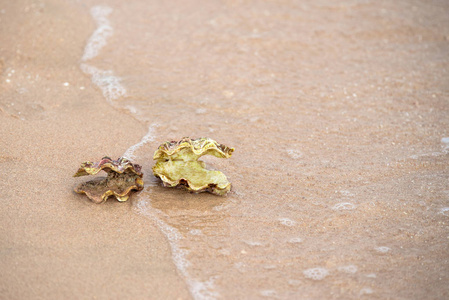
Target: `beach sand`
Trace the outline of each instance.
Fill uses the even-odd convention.
[[[0,299],[267,299],[444,299],[449,297],[449,228],[449,117],[449,7],[445,1],[340,1],[257,3],[249,1],[199,2],[93,1],[19,0],[0,3]],[[190,194],[181,190],[163,188],[151,174],[152,154],[160,143],[185,136],[208,136],[237,149],[230,160],[205,159],[207,164],[226,173],[234,186],[228,197]],[[102,156],[119,157],[128,151],[143,168],[146,188],[123,204],[111,199],[99,205],[72,191],[85,178],[72,178],[82,161],[98,161]],[[112,29],[97,53],[86,55],[91,38],[102,25]]]

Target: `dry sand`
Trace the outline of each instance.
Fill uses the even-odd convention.
[[[444,1],[349,1],[267,2],[235,1],[213,2],[103,1],[112,11],[106,18],[115,31],[97,57],[87,61],[95,67],[114,71],[127,89],[127,96],[108,100],[80,67],[89,38],[98,26],[90,13],[95,1],[4,1],[0,5],[0,246],[0,299],[205,299],[209,298],[240,299],[276,298],[293,299],[447,299],[449,274],[449,186],[448,181],[449,125],[449,5]],[[207,135],[237,149],[231,160],[204,159],[210,165],[225,172],[233,184],[233,191],[225,198],[164,188],[151,176],[152,154],[158,144],[168,139]],[[73,186],[85,179],[71,177],[83,160],[95,161],[106,155],[117,158],[142,139],[152,124],[147,141],[134,154],[145,174],[146,189],[123,204],[111,199],[100,206],[73,192]]]

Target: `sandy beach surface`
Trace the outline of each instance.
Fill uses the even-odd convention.
[[[93,1],[22,0],[0,2],[0,271],[0,299],[448,299],[449,295],[449,7],[448,1],[372,1],[368,0],[316,1]],[[232,183],[232,191],[225,197],[166,188],[152,175],[153,154],[159,144],[186,136],[197,137],[207,136],[236,149],[231,159],[203,158],[209,168],[222,170]],[[145,188],[122,204],[113,199],[97,205],[72,190],[87,178],[72,178],[82,161],[97,161],[106,155],[115,158],[125,155],[143,167]]]

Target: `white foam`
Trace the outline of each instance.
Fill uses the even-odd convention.
[[[123,157],[128,159],[131,160],[135,159],[135,157],[134,152],[141,147],[147,143],[155,140],[155,135],[154,133],[156,125],[154,124],[153,124],[149,126],[147,134],[143,137],[142,138],[140,142],[134,145],[127,149],[125,153],[124,152]]]
[[[244,241],[247,245],[255,247],[253,246],[262,246],[262,243],[257,241]]]
[[[445,216],[449,216],[449,207],[443,207],[445,208],[441,208],[439,213],[445,215]]]
[[[295,159],[299,159],[303,157],[303,155],[301,151],[294,149],[290,149],[286,151],[291,158]]]
[[[102,91],[103,95],[110,104],[113,105],[113,100],[114,100],[126,95],[126,89],[120,84],[121,78],[114,76],[112,70],[101,70],[93,66],[86,64],[81,64],[81,70],[85,73],[92,76],[92,82],[99,87]]]
[[[113,30],[107,17],[112,11],[111,7],[103,6],[95,6],[91,8],[91,15],[97,24],[97,28],[89,39],[88,43],[86,44],[82,60],[84,62],[97,56],[99,52],[107,43],[107,38],[113,35]],[[112,70],[102,70],[82,62],[80,66],[82,71],[92,77],[92,82],[100,88],[107,101],[112,105],[114,100],[126,95],[126,90],[120,83],[121,79],[113,74]]]
[[[376,247],[375,250],[380,253],[386,253],[390,251],[391,249],[391,248],[384,246],[379,246],[381,247]]]
[[[260,290],[260,295],[264,297],[277,297],[277,292],[274,290],[262,290],[261,292]]]
[[[309,278],[315,280],[321,280],[328,276],[329,275],[329,271],[327,269],[323,268],[309,268],[311,269],[304,270],[303,273],[306,278]]]
[[[362,288],[359,293],[361,295],[369,294],[373,294],[373,290],[370,288],[365,287],[367,288]]]
[[[302,239],[298,237],[294,237],[296,238],[291,238],[288,242],[292,244],[301,243],[302,241]]]
[[[188,232],[192,235],[203,235],[203,232],[199,229],[193,229]]]
[[[112,11],[111,7],[103,6],[93,6],[90,11],[93,18],[97,22],[97,27],[96,29],[89,39],[83,54],[82,61],[86,61],[91,59],[97,56],[99,52],[107,43],[108,38],[113,35],[113,29],[107,17]]]
[[[345,266],[342,266],[338,267],[338,271],[351,274],[355,274],[356,273],[358,269],[357,266],[353,265],[349,265]]]
[[[354,196],[354,194],[347,190],[341,190],[339,191],[343,196],[352,197]]]
[[[194,111],[198,114],[204,114],[208,111],[204,108],[199,108]]]
[[[441,140],[441,141],[444,145],[444,147],[443,151],[445,150],[449,150],[449,137],[443,137]]]
[[[279,221],[281,224],[286,226],[291,227],[296,225],[296,222],[288,218],[280,218]]]
[[[426,153],[418,155],[413,155],[409,157],[412,159],[418,159],[424,157],[436,157],[448,154],[449,152],[449,137],[443,137],[441,140],[442,145],[443,143],[442,149],[440,152],[436,152]]]
[[[332,209],[335,210],[353,210],[355,207],[355,205],[351,203],[347,202],[342,202],[344,203],[339,203],[335,205],[334,205]]]

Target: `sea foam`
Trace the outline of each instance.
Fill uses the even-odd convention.
[[[126,90],[120,82],[120,78],[113,75],[112,70],[102,70],[86,63],[85,62],[92,59],[98,55],[100,51],[107,43],[108,38],[113,35],[113,29],[107,17],[112,12],[112,8],[105,6],[94,6],[91,10],[91,14],[97,25],[96,29],[89,39],[87,44],[86,44],[82,58],[83,63],[80,66],[82,71],[92,77],[92,82],[98,86],[102,91],[104,97],[105,97],[109,104],[113,105],[113,100],[117,99],[126,95]]]
[[[303,273],[306,278],[309,278],[315,280],[321,280],[328,276],[329,275],[329,271],[327,269],[323,268],[313,268],[305,270],[304,269]]]
[[[102,48],[107,44],[107,39],[113,35],[113,29],[107,17],[112,11],[112,8],[105,6],[93,6],[90,11],[93,18],[97,22],[97,27],[96,29],[89,39],[87,44],[83,55],[82,60],[85,61],[89,60],[97,56]]]
[[[379,246],[381,247],[376,247],[375,250],[380,253],[386,253],[390,251],[391,249],[391,248],[384,246]]]
[[[126,95],[126,89],[120,84],[121,78],[114,76],[112,70],[102,70],[90,65],[86,64],[81,64],[81,70],[92,77],[92,82],[96,85],[101,89],[103,95],[110,104],[113,105],[113,100],[114,100]]]
[[[413,155],[409,157],[412,159],[417,159],[425,157],[436,157],[444,155],[447,155],[449,152],[449,137],[444,137],[440,140],[443,145],[442,146],[441,151],[435,151],[430,153],[426,153],[417,155]]]
[[[143,137],[142,138],[140,142],[128,148],[126,152],[123,155],[123,157],[128,159],[131,160],[135,159],[135,157],[134,152],[141,147],[147,143],[150,142],[154,141],[155,139],[154,129],[157,125],[153,124],[149,126],[149,128],[147,134]]]
[[[296,222],[295,221],[288,218],[280,218],[278,219],[281,224],[285,226],[291,227],[296,225]]]
[[[338,267],[338,271],[346,273],[352,274],[356,273],[358,269],[357,266],[353,265],[349,265],[345,266],[342,266]]]
[[[334,210],[353,210],[355,207],[355,205],[351,203],[347,202],[342,202],[344,203],[339,203],[335,204],[332,208]]]

